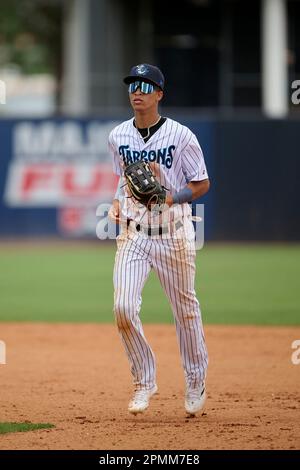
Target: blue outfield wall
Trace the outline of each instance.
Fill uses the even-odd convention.
[[[299,183],[300,165],[299,140],[300,120],[262,120],[231,120],[221,121],[216,124],[215,170],[214,174],[216,189],[214,216],[216,223],[213,235],[216,240],[249,240],[300,241],[300,200]]]
[[[25,207],[17,207],[9,205],[5,200],[5,190],[7,186],[8,175],[10,166],[12,164],[14,152],[13,149],[13,136],[14,126],[19,122],[25,122],[16,120],[0,120],[0,237],[12,237],[36,235],[56,235],[56,208],[43,207],[42,209],[38,207],[29,208]]]
[[[77,238],[83,237],[96,238],[96,208],[100,202],[110,202],[118,181],[112,172],[111,160],[107,148],[107,138],[110,131],[118,122],[98,119],[79,119],[58,118],[54,119],[34,119],[0,120],[1,153],[0,158],[0,237],[47,236],[57,236]]]
[[[59,236],[70,238],[96,238],[96,208],[99,203],[111,201],[117,182],[112,172],[111,158],[107,150],[107,138],[110,130],[122,120],[88,119],[65,118],[0,120],[0,237]],[[300,129],[300,121],[242,120],[202,120],[181,116],[171,116],[189,127],[197,136],[202,147],[211,181],[211,190],[200,202],[205,204],[205,240],[299,240],[300,230],[298,177],[300,168],[297,135]]]

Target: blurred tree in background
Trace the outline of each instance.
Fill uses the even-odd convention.
[[[63,2],[59,0],[1,0],[0,7],[0,68],[9,67],[16,67],[22,74],[29,75],[43,73],[54,75],[58,83],[60,82],[62,65],[62,34]]]

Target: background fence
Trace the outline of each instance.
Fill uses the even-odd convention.
[[[120,120],[109,121],[102,119],[51,118],[47,119],[4,119],[0,121],[1,158],[0,165],[0,237],[38,236],[56,236],[82,238],[96,238],[96,208],[99,203],[112,201],[117,182],[112,172],[111,158],[107,149],[107,140],[109,132]],[[299,121],[258,119],[236,120],[199,120],[188,117],[171,116],[189,126],[197,136],[203,149],[211,181],[211,189],[207,196],[201,200],[205,205],[205,240],[299,240],[300,231],[298,177],[300,170],[297,141]]]

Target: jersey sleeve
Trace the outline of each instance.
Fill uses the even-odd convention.
[[[108,144],[108,148],[110,153],[112,157],[112,161],[113,171],[116,175],[121,176],[122,174],[121,163],[120,158],[115,145],[114,142],[113,135],[113,131],[111,131],[110,135],[109,133]]]
[[[187,183],[193,181],[199,181],[203,180],[208,179],[208,175],[204,158],[202,150],[198,141],[195,135],[191,132],[191,137],[190,139],[182,151],[182,164],[183,172],[186,178]]]

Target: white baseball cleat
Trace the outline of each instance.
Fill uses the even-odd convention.
[[[206,399],[206,394],[205,387],[201,387],[201,388],[192,389],[188,389],[186,392],[185,401],[185,407],[186,411],[189,415],[193,416],[197,413],[203,410],[205,405]]]
[[[130,402],[128,407],[128,411],[133,414],[143,413],[148,407],[149,406],[150,398],[158,391],[158,387],[156,385],[151,389],[147,390],[143,390],[145,389],[135,391],[135,392],[134,396]]]

